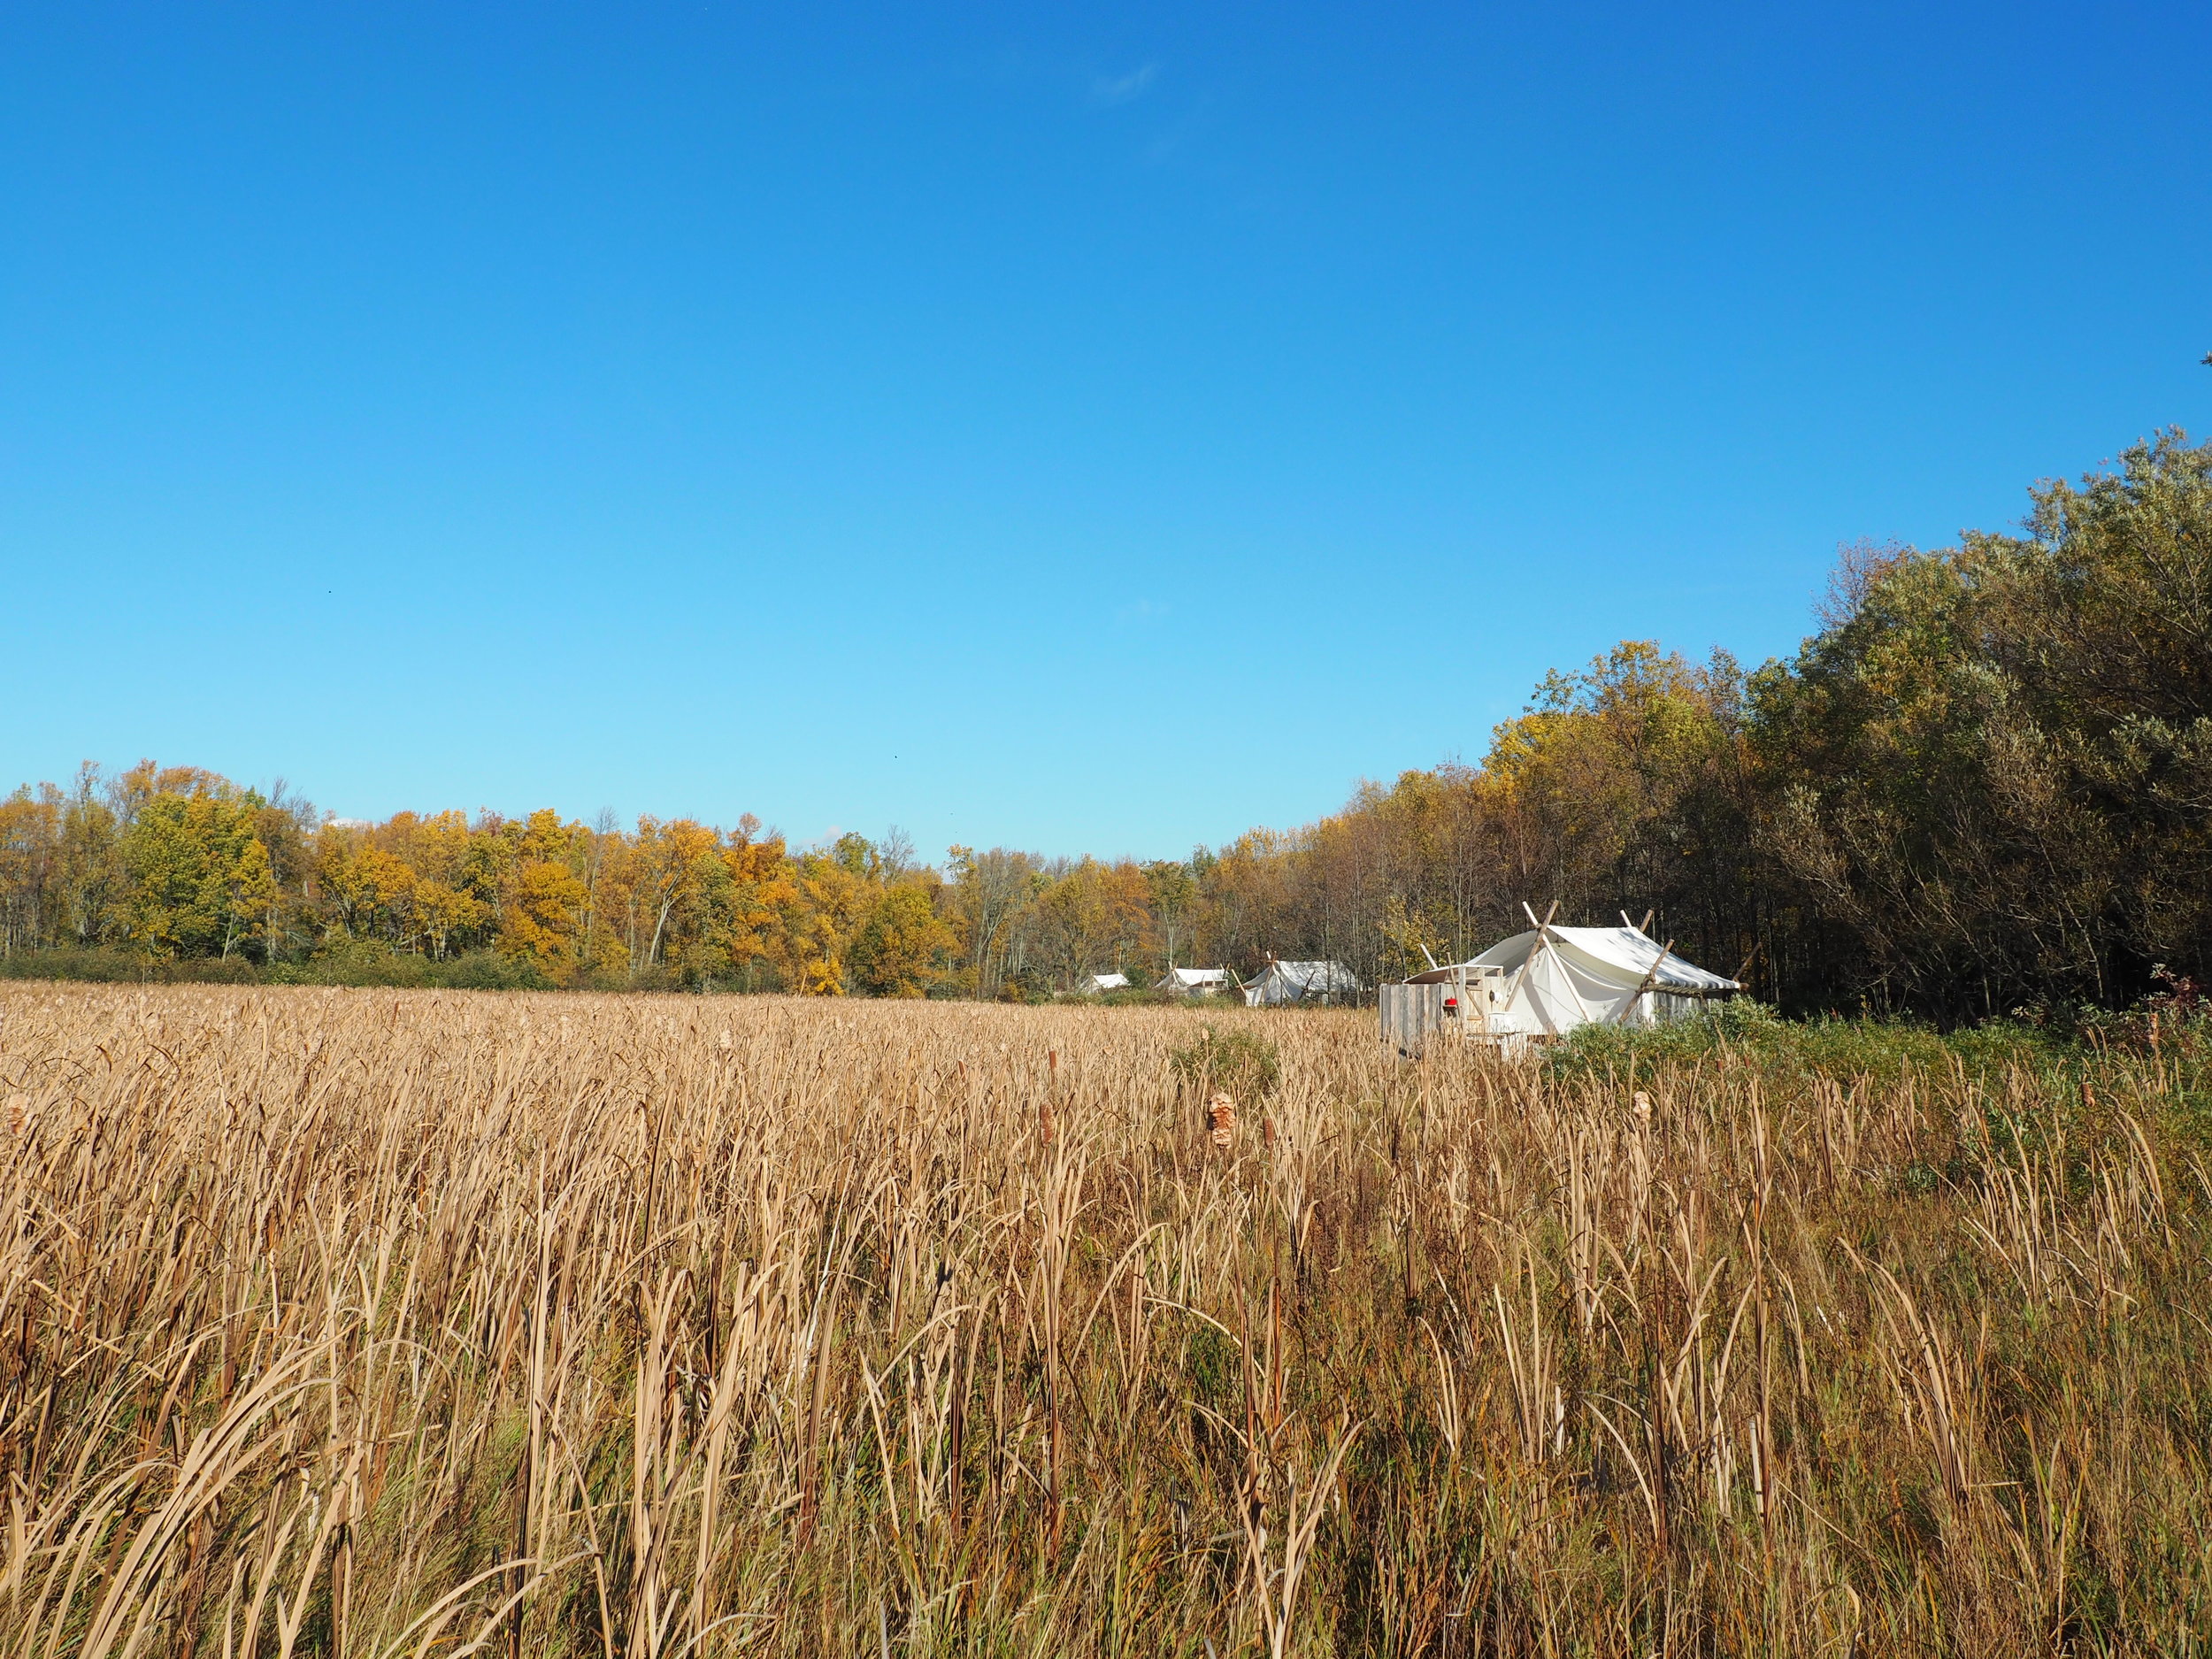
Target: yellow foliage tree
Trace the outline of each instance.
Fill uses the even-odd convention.
[[[580,826],[566,826],[551,809],[532,812],[516,836],[513,873],[502,907],[499,945],[503,953],[557,972],[575,964],[588,888],[575,864]]]

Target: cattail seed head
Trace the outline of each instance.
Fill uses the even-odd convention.
[[[1216,1147],[1225,1151],[1233,1146],[1235,1132],[1235,1104],[1233,1099],[1225,1092],[1217,1091],[1210,1099],[1208,1111],[1211,1139]]]

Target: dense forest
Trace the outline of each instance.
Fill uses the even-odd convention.
[[[1341,811],[1293,832],[1257,831],[1181,862],[1103,862],[960,848],[930,868],[897,835],[795,849],[749,818],[733,829],[644,818],[634,826],[451,811],[363,824],[328,818],[281,787],[265,794],[198,769],[153,764],[20,789],[0,805],[0,947],[12,972],[219,963],[255,977],[790,990],[826,995],[1037,996],[1078,986],[1092,972],[1333,956],[1371,984],[1435,957],[1462,957],[1519,926],[1525,901],[1574,922],[1654,912],[1651,932],[1786,1007],[1900,1009],[1945,1020],[2131,1002],[2166,981],[2212,979],[2212,450],[2168,432],[2079,482],[2040,485],[2017,534],[1970,533],[1948,550],[1863,546],[1845,550],[1812,635],[1793,657],[1747,672],[1723,653],[1695,664],[1648,641],[1624,642],[1578,672],[1548,675],[1524,714],[1498,726],[1479,766],[1448,765],[1362,787]]]

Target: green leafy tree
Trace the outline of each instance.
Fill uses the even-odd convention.
[[[1862,967],[1818,988],[1958,1017],[2001,1012],[2021,998],[2118,1000],[2147,988],[2149,970],[2161,960],[2202,978],[2212,964],[2212,451],[2170,433],[2124,452],[2116,470],[2035,489],[2025,535],[1970,534],[1951,551],[1858,550],[1847,558],[1825,626],[1792,664],[1766,670],[1755,680],[1752,728],[1769,803],[1768,852],[1798,883],[1811,925],[1837,936],[1830,959]]]
[[[139,801],[120,847],[129,884],[128,927],[130,937],[148,954],[228,956],[262,934],[277,891],[268,852],[256,833],[257,815],[265,803],[259,796],[196,779],[187,793],[157,789]]]

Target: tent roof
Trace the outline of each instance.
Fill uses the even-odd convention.
[[[1348,967],[1335,961],[1289,961],[1275,959],[1269,962],[1267,972],[1279,974],[1286,980],[1308,988],[1333,989],[1357,989],[1357,980]]]
[[[1173,968],[1169,971],[1170,976],[1186,986],[1202,984],[1225,983],[1228,972],[1223,968]]]
[[[1595,977],[1637,985],[1651,975],[1651,990],[1657,992],[1698,993],[1740,991],[1740,983],[1701,969],[1669,950],[1661,960],[1662,945],[1633,926],[1595,928],[1551,925],[1544,930],[1555,947]],[[1540,934],[1534,930],[1513,935],[1477,956],[1460,967],[1494,967],[1510,974],[1526,962]],[[1409,977],[1410,983],[1440,983],[1452,979],[1454,968],[1445,966]]]

